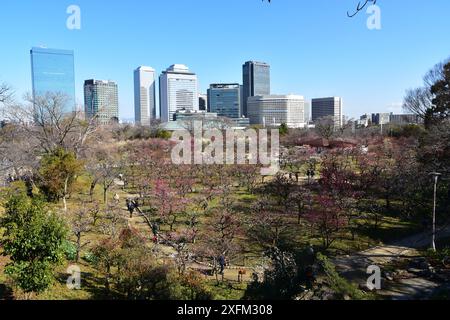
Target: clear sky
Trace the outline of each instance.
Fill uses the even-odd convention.
[[[405,89],[420,85],[422,75],[436,63],[450,56],[450,0],[378,0],[382,15],[382,30],[368,30],[366,23],[368,16],[364,11],[354,18],[347,18],[346,11],[356,7],[358,0],[272,0],[271,4],[257,0],[56,0],[2,0],[0,11],[0,82],[7,82],[14,87],[18,98],[31,89],[29,49],[33,46],[45,45],[50,48],[71,49],[75,51],[76,88],[78,102],[83,102],[83,80],[91,78],[116,80],[119,84],[120,118],[132,118],[134,114],[133,89],[133,71],[139,64],[154,67],[158,73],[175,63],[185,64],[198,74],[201,92],[205,92],[211,82],[242,82],[242,64],[249,59],[268,62],[272,68],[272,94],[296,93],[309,98],[328,96],[342,96],[344,100],[344,114],[355,117],[367,112],[399,111]],[[67,7],[76,3],[81,9],[81,30],[66,29]]]

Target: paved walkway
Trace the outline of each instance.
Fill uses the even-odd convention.
[[[376,265],[382,268],[382,266],[403,258],[419,258],[421,253],[416,249],[422,249],[431,245],[431,232],[427,231],[395,242],[389,245],[378,246],[349,256],[344,256],[334,259],[334,263],[338,272],[344,277],[365,287],[368,276],[366,273],[367,268],[372,265]],[[418,298],[426,298],[440,285],[421,277],[413,277],[396,281],[384,281],[384,287],[378,294],[396,300],[404,300]],[[450,236],[450,226],[437,231],[437,238],[445,238]]]

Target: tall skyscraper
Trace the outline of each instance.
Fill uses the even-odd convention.
[[[307,122],[305,116],[305,104],[303,96],[293,95],[269,95],[265,96],[256,96],[248,98],[248,112],[251,125],[280,126],[285,123],[288,127],[295,128],[301,128],[306,126]]]
[[[217,113],[219,116],[237,119],[241,117],[241,86],[238,84],[211,84],[208,90],[208,111],[210,112]]]
[[[84,86],[85,114],[87,119],[97,118],[97,123],[101,125],[107,125],[113,123],[119,122],[118,86],[114,81],[95,80],[91,80],[86,80]]]
[[[160,109],[161,119],[162,123],[174,121],[174,116],[177,111],[199,111],[198,85],[197,76],[195,73],[190,72],[187,66],[179,64],[175,64],[170,67],[165,71],[164,71],[160,77]]]
[[[152,119],[157,119],[156,106],[156,84],[155,80],[156,76],[154,69],[149,67],[141,66],[134,71],[134,88],[135,110],[135,123],[145,126],[149,126]]]
[[[317,121],[321,119],[321,118],[330,117],[334,118],[335,127],[342,127],[344,119],[343,118],[343,103],[342,98],[338,97],[331,97],[325,98],[312,99],[312,121]]]
[[[249,97],[261,95],[271,95],[270,72],[270,65],[262,62],[248,61],[243,66],[243,101],[242,114],[247,117],[248,116],[247,109],[247,101]]]
[[[66,113],[74,112],[76,110],[75,87],[74,64],[74,52],[69,50],[50,49],[33,47],[30,52],[31,58],[32,85],[33,95],[34,99],[47,93],[59,93],[65,95],[67,99],[62,111]]]

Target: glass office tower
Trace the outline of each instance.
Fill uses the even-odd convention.
[[[74,61],[74,52],[70,50],[64,50],[41,48],[33,47],[30,52],[31,56],[32,88],[33,88],[33,97],[43,96],[47,93],[59,93],[64,94],[67,98],[66,104],[63,108],[64,113],[69,113],[76,110],[75,90]]]
[[[85,114],[87,121],[95,117],[96,117],[96,122],[100,125],[108,125],[120,122],[119,121],[119,109],[118,86],[115,82],[107,80],[96,80],[92,79],[90,80],[86,80],[84,86],[85,108]]]
[[[208,112],[216,113],[220,116],[237,119],[241,117],[241,86],[238,84],[211,84],[208,93]]]
[[[249,97],[257,96],[262,95],[270,95],[271,88],[270,81],[270,65],[262,62],[248,61],[243,66],[243,106],[242,110],[243,116],[248,117],[247,106],[247,101]]]
[[[317,122],[321,119],[327,117],[334,117],[335,127],[339,128],[343,126],[343,103],[342,98],[338,97],[329,97],[327,98],[322,98],[312,99],[312,105],[311,109],[312,115],[312,121]]]

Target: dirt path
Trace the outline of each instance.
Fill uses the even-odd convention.
[[[344,256],[334,259],[337,271],[345,278],[355,282],[365,287],[368,276],[366,272],[368,267],[372,265],[378,265],[382,270],[385,265],[401,259],[410,258],[421,258],[419,250],[431,245],[431,232],[427,231],[401,240],[388,245],[379,246],[348,256]],[[383,288],[378,293],[383,296],[396,300],[405,300],[419,298],[426,298],[440,285],[420,276],[411,275],[411,277],[395,281],[383,281]],[[450,225],[437,231],[437,238],[444,238],[450,236]]]

